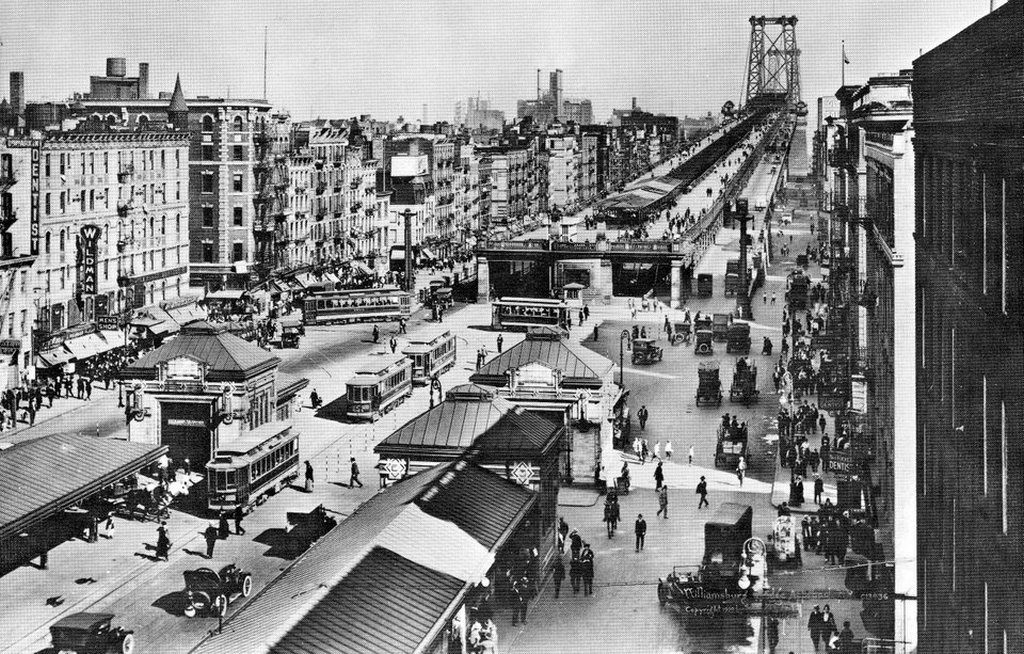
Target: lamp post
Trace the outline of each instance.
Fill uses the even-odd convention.
[[[624,387],[624,342],[628,343],[631,336],[629,330],[624,329],[620,334],[620,386]]]
[[[442,385],[437,375],[434,375],[430,381],[430,405],[431,410],[435,406],[434,399],[434,392],[437,392],[438,400],[439,404],[443,398]]]

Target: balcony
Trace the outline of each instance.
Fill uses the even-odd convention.
[[[117,212],[118,216],[123,218],[128,216],[132,208],[131,204],[129,203],[126,204],[118,203],[117,208]]]
[[[0,172],[0,190],[5,190],[14,185],[17,181],[12,168],[7,168]]]

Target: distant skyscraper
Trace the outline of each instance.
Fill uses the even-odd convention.
[[[20,71],[12,71],[10,74],[10,90],[11,106],[12,112],[16,115],[24,115],[25,111],[24,77],[24,73]]]

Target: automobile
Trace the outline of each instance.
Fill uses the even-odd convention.
[[[111,625],[114,614],[78,612],[64,617],[50,627],[50,632],[53,649],[57,652],[74,652],[78,654],[132,654],[135,648],[135,638],[133,631]]]
[[[655,345],[653,339],[647,338],[637,338],[632,340],[632,355],[631,360],[634,365],[639,364],[652,364],[662,360],[663,354],[663,348]]]
[[[698,385],[696,393],[695,403],[698,407],[702,403],[720,405],[722,400],[721,384],[719,370],[719,365],[717,361],[704,361],[699,364],[698,371]]]
[[[752,402],[758,401],[760,392],[757,388],[757,366],[748,363],[742,358],[737,361],[733,376],[733,381],[730,390],[730,401],[739,401],[748,406]]]
[[[714,313],[712,319],[712,323],[713,337],[716,342],[728,341],[729,327],[732,323],[732,318],[731,314],[719,313]]]
[[[185,616],[191,618],[201,614],[224,616],[230,602],[240,597],[245,598],[251,594],[253,585],[251,573],[245,572],[233,564],[229,564],[218,572],[206,567],[195,570],[187,570],[183,572],[186,588],[186,602],[183,612]]]
[[[793,219],[793,211],[786,211],[781,213],[780,220],[781,224],[787,225],[792,223]]]
[[[704,354],[709,355],[713,353],[713,347],[714,335],[712,329],[698,329],[695,333],[695,346],[694,350],[696,354]]]
[[[698,297],[706,298],[707,297],[712,297],[713,293],[713,276],[707,273],[697,274],[697,293]]]
[[[750,330],[749,324],[744,322],[734,322],[729,326],[728,335],[728,341],[726,349],[726,353],[732,353],[749,354],[751,345]]]
[[[282,349],[289,348],[299,348],[300,337],[305,330],[301,322],[293,320],[289,321],[281,320],[281,327],[280,345]]]

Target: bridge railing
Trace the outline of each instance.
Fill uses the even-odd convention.
[[[549,249],[547,240],[541,239],[527,239],[523,240],[490,240],[481,242],[476,249],[487,250],[528,250],[545,251]]]

